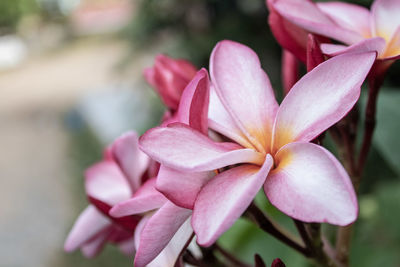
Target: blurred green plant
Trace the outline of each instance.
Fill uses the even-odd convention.
[[[142,0],[138,1],[134,18],[127,32],[130,39],[136,48],[148,49],[149,45],[157,44],[160,38],[173,38],[177,45],[172,49],[165,51],[176,57],[185,57],[199,66],[207,66],[210,53],[216,42],[223,39],[229,39],[245,43],[253,48],[262,57],[267,54],[279,60],[278,46],[269,32],[269,28],[267,24],[267,11],[264,1],[258,0],[239,1],[231,0]]]
[[[263,0],[251,0],[245,1],[233,0],[138,0],[135,17],[126,33],[134,47],[139,51],[147,50],[153,46],[173,40],[175,45],[163,47],[161,52],[177,57],[187,58],[199,66],[208,66],[208,59],[212,48],[220,39],[231,39],[250,45],[259,55],[274,85],[280,82],[280,50],[269,31],[267,20],[267,11]],[[397,211],[400,193],[400,142],[398,136],[400,129],[400,92],[399,88],[384,88],[379,97],[376,134],[374,138],[374,146],[370,153],[361,189],[360,204],[360,218],[357,223],[351,254],[352,266],[400,266],[400,233],[398,225],[400,217]],[[310,266],[308,262],[294,251],[269,236],[245,219],[240,219],[231,229],[224,234],[219,243],[240,258],[250,263],[253,259],[254,253],[260,254],[267,264],[278,256],[289,266]],[[295,232],[292,221],[278,211],[260,194],[256,200],[258,205],[270,216],[280,224]],[[398,62],[390,69],[386,82],[389,86],[400,82]],[[352,2],[369,7],[372,1],[368,0],[357,0]],[[330,232],[329,226],[324,225],[324,230],[330,239],[336,238]],[[78,176],[88,164],[87,160],[79,169]],[[96,151],[96,157],[97,161],[100,157],[100,152]],[[329,134],[325,140],[329,147]]]
[[[268,11],[265,4],[265,0],[249,0],[245,1],[237,0],[137,0],[132,22],[123,35],[129,39],[133,46],[138,52],[145,51],[162,43],[164,47],[157,47],[158,53],[166,53],[174,57],[184,57],[200,67],[207,67],[210,53],[215,44],[220,40],[229,39],[243,43],[251,47],[259,56],[264,67],[268,74],[275,89],[280,82],[280,48],[272,35],[268,26]],[[394,64],[385,79],[389,86],[400,83],[400,78],[397,74],[400,70],[400,64]],[[370,9],[373,0],[348,0],[347,2],[365,6]],[[164,45],[173,39],[173,45]]]
[[[0,3],[0,35],[7,33],[14,32],[21,18],[26,15],[38,12],[39,8],[35,0],[2,0]]]

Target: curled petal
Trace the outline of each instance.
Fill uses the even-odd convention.
[[[136,132],[128,132],[123,135],[114,141],[114,142],[111,146],[111,151],[114,157],[128,181],[131,186],[132,192],[134,192],[140,187],[141,183],[141,179],[149,164],[149,160],[148,156],[141,151],[138,146],[138,138]]]
[[[135,244],[134,239],[132,234],[132,237],[126,240],[119,243],[118,246],[121,252],[128,256],[132,256],[134,254],[135,250]]]
[[[394,34],[393,34],[391,39],[387,45],[386,50],[384,54],[383,59],[388,60],[395,60],[400,58],[400,26],[399,26]]]
[[[204,68],[197,72],[196,76],[191,80],[185,89],[182,95],[179,106],[178,111],[178,118],[179,122],[184,123],[190,125],[194,129],[199,131],[207,135],[208,131],[208,112],[210,87],[209,83],[209,79],[207,71]]]
[[[106,229],[99,233],[88,242],[82,245],[81,250],[83,255],[88,258],[92,258],[99,254],[103,248],[107,241],[109,235],[111,231],[111,227],[110,227]]]
[[[156,212],[153,215],[147,222],[140,233],[140,237],[139,244],[135,258],[135,266],[140,267],[145,266],[157,257],[160,253],[174,237],[184,223],[191,215],[191,210],[186,209],[175,206],[172,202],[168,202]],[[179,239],[180,245],[184,246],[187,242]],[[188,238],[190,237],[191,233],[190,233]]]
[[[247,138],[241,131],[238,127],[235,122],[226,110],[216,93],[214,86],[211,85],[210,92],[210,100],[208,116],[209,116],[209,124],[210,128],[223,135],[233,140],[244,147],[250,148],[254,148],[254,147]]]
[[[320,10],[324,13],[338,25],[342,27],[358,33],[363,36],[367,38],[372,37],[370,24],[371,20],[370,12],[367,8],[357,5],[348,3],[340,2],[321,2],[316,4]]]
[[[385,39],[388,44],[400,25],[400,2],[397,0],[376,0],[372,5],[371,9],[373,22],[372,24],[374,27],[375,35],[381,37]]]
[[[139,246],[140,240],[141,231],[142,232],[147,222],[151,217],[154,213],[155,212],[147,212],[139,222],[136,228],[135,227],[134,236],[134,242],[136,252]]]
[[[262,168],[252,165],[244,165],[222,172],[208,182],[200,192],[195,203],[193,212],[192,225],[197,237],[198,244],[205,246],[209,246],[215,242],[221,234],[225,232],[237,220],[250,204],[263,184],[273,163],[272,157],[268,154]]]
[[[121,217],[129,215],[138,214],[153,210],[159,208],[168,201],[160,192],[155,189],[156,179],[154,178],[149,180],[135,193],[133,197],[125,201],[119,203],[113,207],[110,211],[110,215],[114,217]]]
[[[359,98],[360,92],[360,88],[364,80],[376,58],[376,52],[370,52],[368,53],[348,54],[340,55],[324,62],[319,65],[300,79],[290,91],[283,101],[278,111],[275,123],[273,147],[275,152],[285,144],[296,141],[310,141],[316,137],[347,114]]]
[[[183,207],[189,209],[193,209],[194,203],[201,188],[214,176],[215,176],[215,172],[211,171],[199,172],[184,172],[175,170],[162,165],[161,165],[157,179],[157,183],[156,188],[161,192],[171,201],[178,206]]]
[[[294,24],[310,32],[335,39],[343,42],[347,44],[353,44],[365,38],[360,33],[344,28],[337,24],[329,17],[322,12],[312,1],[306,0],[279,0],[275,2],[274,7],[280,15]]]
[[[190,217],[184,223],[178,230],[176,233],[166,246],[155,259],[148,264],[147,267],[158,267],[162,266],[169,267],[173,267],[182,266],[176,264],[177,261],[180,255],[186,247],[186,246],[193,235],[193,231],[190,224]]]
[[[159,94],[163,102],[171,109],[176,110],[178,107],[179,102],[182,92],[186,86],[196,73],[196,69],[193,65],[188,62],[184,60],[177,59],[173,59],[165,55],[158,55],[156,58],[154,67],[145,70],[144,75],[146,79],[154,88]]]
[[[384,39],[380,37],[377,37],[373,38],[369,38],[350,46],[346,46],[334,44],[321,44],[321,50],[322,50],[324,54],[326,54],[330,56],[335,56],[346,53],[361,53],[375,51],[378,53],[378,57],[382,56],[385,50],[386,43]]]
[[[358,206],[356,196],[349,177],[344,169],[338,161],[332,154],[322,147],[311,143],[290,143],[283,147],[277,154],[275,158],[277,166],[270,174],[267,179],[264,186],[265,193],[272,204],[289,216],[305,222],[325,222],[337,225],[347,225],[355,221],[358,211]]]
[[[266,0],[269,11],[268,21],[272,32],[276,39],[279,43],[284,49],[290,51],[294,55],[300,60],[305,63],[306,61],[306,45],[307,36],[308,32],[285,19],[275,10],[274,5],[278,0]]]
[[[295,56],[290,52],[286,50],[283,50],[282,61],[282,82],[285,94],[286,95],[297,81],[299,80],[299,62]]]
[[[85,175],[85,186],[86,192],[91,199],[98,200],[106,204],[112,206],[116,204],[121,201],[128,199],[131,195],[130,185],[118,166],[116,162],[112,161],[103,161],[96,164],[86,170]]]
[[[262,154],[257,152],[252,149],[243,149],[239,146],[232,143],[220,143],[214,142],[206,136],[184,124],[177,123],[164,127],[154,128],[146,132],[140,139],[140,143],[142,150],[155,160],[168,167],[183,171],[191,172],[212,170],[239,163],[247,162],[252,163],[259,164],[263,162],[264,158]]]
[[[317,66],[325,60],[323,54],[321,50],[319,41],[317,40],[313,34],[309,34],[308,36],[307,45],[307,64],[306,64],[308,72],[315,68]]]
[[[246,46],[232,41],[221,41],[214,47],[210,60],[210,75],[217,94],[221,102],[238,127],[251,143],[260,151],[265,151],[269,149],[273,122],[278,106],[268,77],[261,67],[259,59],[255,52]]]
[[[80,215],[74,224],[68,236],[64,246],[65,251],[70,252],[75,250],[81,246],[92,238],[104,229],[111,225],[111,220],[98,211],[93,205],[89,205]]]

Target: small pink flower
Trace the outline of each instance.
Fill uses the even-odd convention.
[[[197,241],[200,245],[208,246],[215,242],[220,235],[229,228],[246,209],[262,186],[271,203],[283,212],[292,217],[306,222],[326,222],[339,225],[351,224],[357,217],[358,208],[356,196],[350,180],[344,169],[332,154],[322,147],[309,142],[346,115],[359,98],[360,87],[376,58],[376,53],[347,54],[338,56],[319,65],[297,82],[280,105],[276,101],[268,77],[262,69],[257,55],[249,47],[230,41],[221,41],[213,50],[210,61],[211,88],[208,119],[210,128],[230,139],[227,143],[215,142],[201,132],[181,123],[151,129],[140,138],[140,145],[143,151],[164,166],[189,174],[175,178],[172,174],[169,180],[174,181],[175,189],[171,188],[170,196],[174,191],[182,206],[193,207],[192,226],[197,236]],[[197,173],[230,168],[218,173],[215,177],[205,182],[198,182]]]
[[[299,34],[305,31],[327,37],[344,43],[346,45],[326,44],[322,44],[321,47],[324,53],[334,56],[341,53],[348,52],[378,51],[378,59],[387,60],[394,60],[400,58],[400,2],[397,0],[375,0],[370,11],[363,7],[348,3],[334,2],[328,2],[314,3],[308,0],[271,0],[266,3],[274,14],[283,20],[276,24],[271,24],[271,28],[278,28],[280,23],[287,23],[303,30],[295,34],[296,38],[292,38],[296,44],[291,46],[301,46],[301,43],[305,44],[304,34]],[[287,49],[299,56],[298,50],[294,49],[286,44],[286,40],[281,37],[273,30],[279,42]],[[287,34],[281,33],[286,36]]]
[[[104,160],[87,169],[85,173],[85,185],[87,195],[91,204],[84,210],[76,221],[65,242],[65,251],[72,251],[80,248],[85,256],[92,257],[99,253],[103,247],[108,241],[117,244],[123,252],[129,255],[134,252],[134,246],[133,233],[140,219],[140,216],[128,216],[116,219],[108,215],[109,210],[118,203],[131,197],[134,192],[141,186],[143,179],[147,176],[145,174],[149,164],[149,158],[142,152],[138,148],[138,139],[136,133],[130,132],[117,139],[105,152],[105,156]]]
[[[156,57],[154,66],[150,68],[145,69],[144,74],[146,79],[150,85],[152,85],[159,95],[166,106],[174,112],[178,107],[181,96],[183,91],[192,78],[196,75],[197,69],[188,61],[180,59],[174,59],[161,54]]]

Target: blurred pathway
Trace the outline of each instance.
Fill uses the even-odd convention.
[[[71,190],[71,179],[78,179],[70,176],[68,152],[68,136],[62,124],[62,114],[80,98],[94,88],[111,83],[121,78],[114,73],[115,64],[123,57],[126,50],[122,43],[115,41],[85,41],[69,45],[57,52],[31,59],[17,69],[0,73],[0,147],[2,152],[0,156],[0,214],[0,266],[9,267],[30,266],[34,267],[51,266],[48,260],[61,253],[65,236],[76,213],[74,206],[74,196]]]
[[[39,107],[48,107],[58,109],[68,107],[89,90],[117,80],[119,78],[116,74],[115,67],[124,57],[126,52],[124,43],[120,42],[100,39],[86,40],[76,42],[58,50],[39,57],[32,58],[16,69],[0,73],[0,113],[9,112],[19,112],[23,110],[30,110]]]

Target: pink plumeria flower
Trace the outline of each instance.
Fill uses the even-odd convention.
[[[314,3],[308,0],[270,0],[269,7],[271,8],[291,24],[306,31],[324,36],[341,42],[346,45],[325,44],[321,45],[323,52],[333,56],[341,53],[348,52],[377,51],[379,60],[394,60],[400,58],[400,1],[396,0],[375,0],[370,11],[363,7],[352,4],[339,2],[332,2]]]
[[[219,236],[231,226],[250,204],[262,186],[270,202],[283,212],[292,217],[307,222],[326,222],[338,225],[346,225],[351,223],[357,218],[358,208],[356,196],[350,180],[344,169],[334,156],[324,148],[309,142],[338,121],[354,106],[360,94],[360,87],[376,57],[376,52],[339,55],[319,65],[297,82],[280,105],[276,101],[268,77],[262,69],[257,55],[249,47],[230,41],[221,41],[213,50],[210,61],[210,72],[213,88],[210,93],[209,124],[212,129],[229,138],[233,142],[225,143],[215,142],[200,132],[180,123],[151,129],[140,138],[140,146],[145,153],[163,165],[184,172],[196,173],[215,170],[227,167],[231,168],[218,174],[204,185],[198,182],[196,175],[187,175],[176,190],[182,197],[184,202],[188,192],[193,192],[194,187],[198,186],[198,193],[193,204],[192,226],[197,236],[197,242],[203,246],[208,246],[215,242]],[[188,197],[188,206],[193,197]]]
[[[69,234],[65,243],[65,250],[69,252],[80,248],[84,255],[88,257],[92,257],[99,253],[107,242],[116,243],[125,254],[130,255],[134,252],[134,244],[133,233],[140,219],[140,216],[128,216],[116,219],[108,215],[109,211],[113,206],[122,201],[130,198],[132,195],[141,185],[150,160],[145,154],[138,149],[138,138],[135,132],[129,132],[117,139],[105,152],[105,158],[100,162],[87,169],[85,173],[85,182],[86,192],[91,203],[80,215]]]
[[[154,66],[146,69],[145,68],[144,75],[149,84],[152,85],[159,95],[164,103],[170,110],[175,111],[178,107],[182,93],[186,86],[195,75],[197,71],[196,67],[186,60],[172,58],[161,54],[156,57]]]
[[[130,215],[144,215],[135,232],[135,244],[137,251],[135,258],[135,267],[150,266],[159,267],[157,266],[174,267],[180,255],[193,237],[193,230],[190,224],[192,210],[175,205],[156,189],[156,183],[161,180],[160,187],[160,191],[165,191],[168,196],[170,187],[175,185],[173,179],[166,187],[163,181],[171,175],[174,177],[186,177],[188,173],[183,173],[161,165],[159,173],[157,177],[149,180],[134,194],[132,198],[116,205],[110,212],[111,216],[118,217]],[[207,117],[209,98],[209,79],[206,71],[202,68],[184,90],[177,114],[172,122],[178,122],[182,123],[205,134],[207,133]],[[208,171],[196,176],[202,181],[211,177]],[[176,197],[171,197],[172,200],[176,200]]]

